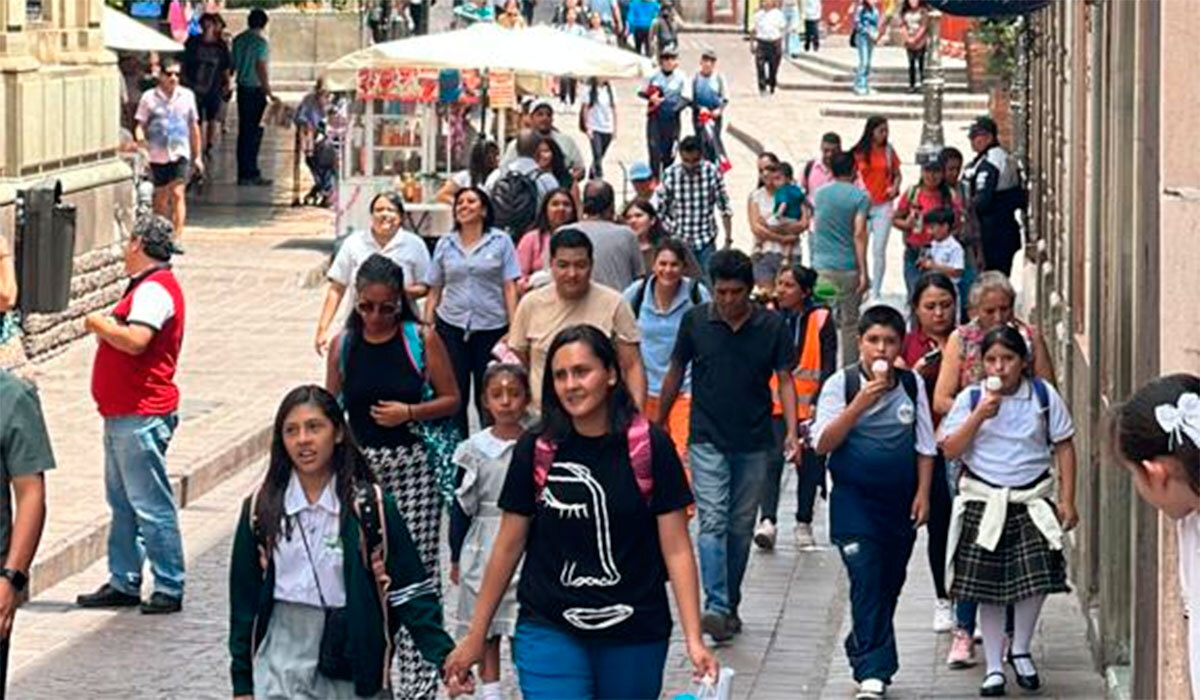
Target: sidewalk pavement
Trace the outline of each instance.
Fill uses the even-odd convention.
[[[307,210],[192,209],[193,225],[183,239],[186,253],[173,260],[188,304],[188,321],[177,378],[182,392],[181,421],[168,452],[168,470],[178,502],[184,506],[266,449],[270,423],[282,393],[301,382],[323,381],[323,367],[310,345],[323,290],[304,285],[310,272],[328,255],[328,212]],[[47,477],[48,507],[47,525],[32,574],[32,590],[35,594],[105,555],[109,513],[104,497],[102,423],[89,393],[94,340],[84,338],[59,355],[33,367],[58,465]]]

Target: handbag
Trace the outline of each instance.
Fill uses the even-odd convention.
[[[452,458],[462,438],[452,416],[429,420],[412,422],[410,429],[422,442],[426,452],[427,464],[433,469],[438,478],[439,490],[443,503],[448,505],[455,500],[457,468]],[[404,344],[413,365],[424,380],[422,390],[422,401],[426,402],[435,399],[435,391],[429,379],[424,349],[425,344],[417,323],[406,322],[401,325]]]
[[[345,607],[329,607],[323,595],[304,529],[299,523],[294,523],[299,530],[324,614],[324,625],[319,645],[319,652],[317,668],[318,672],[332,680],[353,680],[352,667],[347,653],[348,629],[348,620]]]

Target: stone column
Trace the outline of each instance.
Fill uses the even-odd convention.
[[[944,132],[942,122],[945,83],[941,53],[941,27],[942,11],[932,8],[929,13],[929,40],[926,69],[923,83],[924,105],[924,120],[921,143],[917,151],[917,161],[921,164],[938,156],[944,145]]]

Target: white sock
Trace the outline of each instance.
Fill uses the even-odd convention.
[[[1040,613],[1041,608],[1045,600],[1046,596],[1042,594],[1023,599],[1014,604],[1014,628],[1012,646],[1013,655],[1026,654],[1030,652],[1031,642]]]
[[[482,685],[478,696],[479,700],[503,700],[502,685],[500,681],[485,683]]]
[[[1005,605],[980,604],[978,609],[979,629],[982,635],[984,650],[988,673],[1003,673],[1003,649],[1005,638]]]

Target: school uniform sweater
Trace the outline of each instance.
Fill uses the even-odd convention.
[[[424,658],[439,667],[454,646],[453,641],[442,629],[442,610],[436,583],[425,570],[402,518],[391,496],[385,494],[383,498],[387,545],[386,569],[390,580],[386,602],[388,611],[386,622],[375,579],[367,564],[360,536],[361,526],[353,508],[342,508],[340,535],[344,554],[343,567],[348,628],[347,654],[352,660],[355,691],[358,696],[374,696],[383,687],[390,648],[387,640],[393,639],[403,623]],[[254,656],[267,631],[274,603],[275,577],[274,557],[269,557],[266,571],[261,567],[257,539],[252,531],[249,499],[243,503],[234,539],[230,575],[230,598],[231,604],[229,644],[233,695],[252,695],[254,690],[253,673]]]

